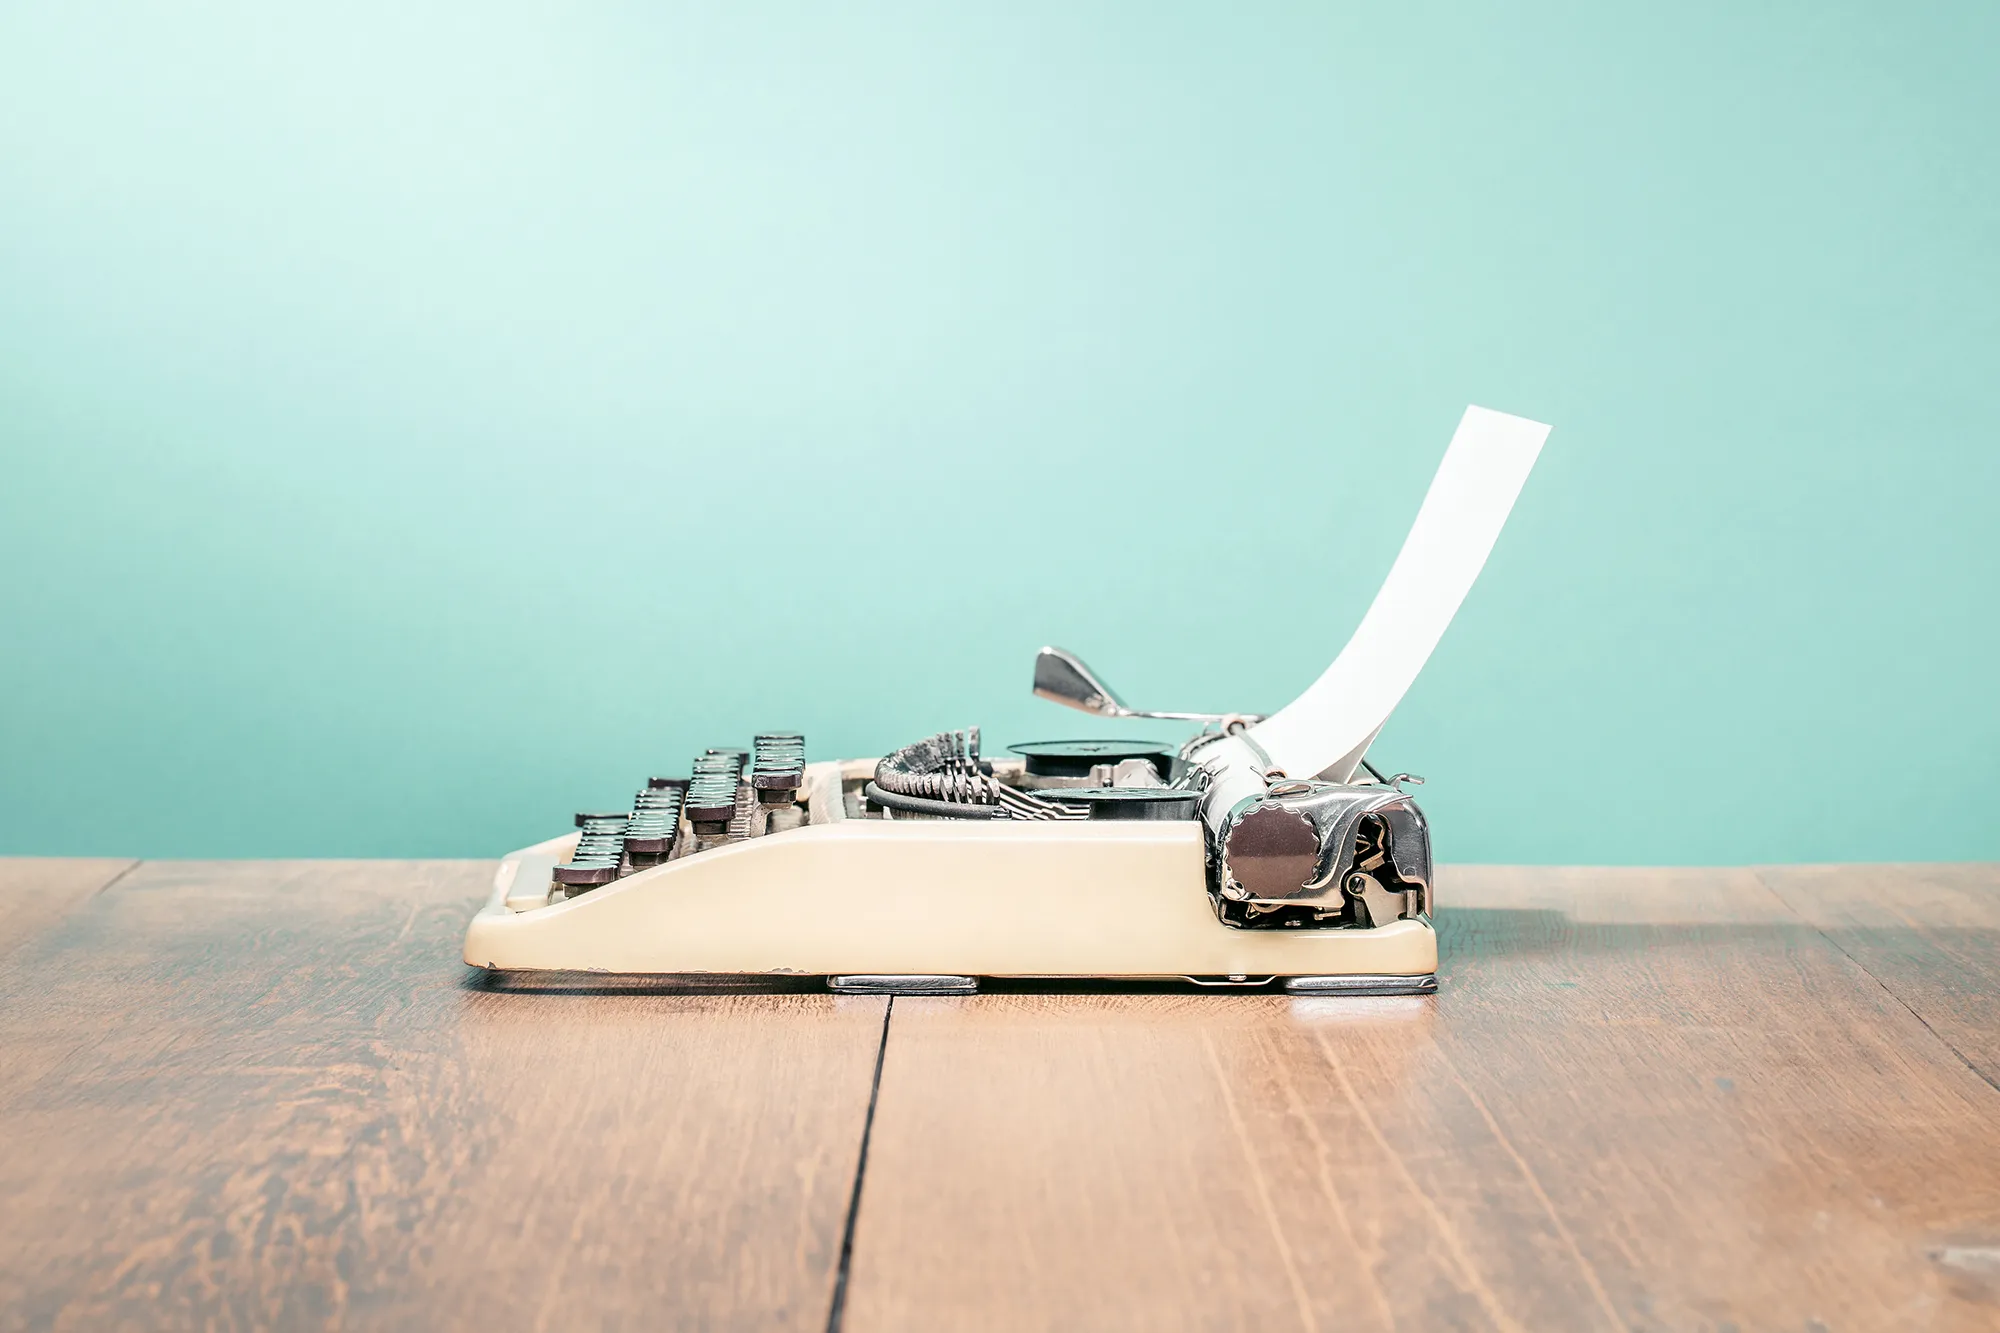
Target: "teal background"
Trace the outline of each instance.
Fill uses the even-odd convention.
[[[1386,569],[1467,401],[1554,422],[1555,432],[1479,587],[1375,753],[1421,774],[1444,859],[1636,863],[1996,857],[1996,337],[2000,8],[1991,5],[1729,4],[66,4],[0,7],[0,851],[174,855],[489,855],[554,832],[706,745],[795,725],[818,757],[865,753],[968,722],[998,743],[1108,729],[1028,697],[1030,656],[1044,640],[1075,648],[1141,705],[1270,709],[1311,681],[1349,634]]]

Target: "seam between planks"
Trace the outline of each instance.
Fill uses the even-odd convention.
[[[828,1333],[840,1333],[851,1266],[858,1215],[864,1183],[868,1154],[886,1054],[895,996],[886,997],[880,1040],[873,1072],[870,1095],[860,1142],[853,1186],[845,1221],[832,1298],[826,1328]]]
[[[135,859],[94,890],[90,896],[93,899],[100,896],[140,867],[145,862],[141,859]]]
[[[67,921],[82,911],[99,896],[129,875],[143,863],[140,859],[130,859],[125,865],[80,896],[61,900],[47,919],[31,925],[21,932],[0,931],[0,960],[10,959],[31,941],[61,927]],[[0,868],[19,860],[44,859],[0,857]]]
[[[2000,1084],[1971,1060],[1950,1040],[1936,1030],[1929,1021],[1894,989],[1874,973],[1831,934],[1794,907],[1777,888],[1754,868],[1750,873],[1767,892],[1798,920],[1812,930],[1909,1014],[1968,1070],[1986,1086],[2000,1094]]]

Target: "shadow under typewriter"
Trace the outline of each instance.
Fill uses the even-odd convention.
[[[1179,995],[1294,995],[1315,993],[1314,988],[1295,984],[1295,979],[1267,978],[1194,980],[1187,978],[1024,978],[1018,977],[948,978],[900,977],[894,985],[831,987],[830,978],[735,974],[613,974],[559,971],[495,971],[481,968],[470,972],[464,989],[497,993],[592,996],[616,995],[709,996],[843,993],[958,996],[979,994],[1118,995],[1172,994]],[[1360,985],[1316,993],[1366,995],[1424,995],[1435,993],[1435,985],[1411,985],[1398,977],[1379,988]],[[928,984],[941,981],[960,983],[948,986]]]

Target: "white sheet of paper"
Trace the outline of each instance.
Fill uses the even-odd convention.
[[[1280,768],[1295,778],[1325,773],[1332,780],[1345,781],[1358,765],[1368,745],[1412,685],[1480,573],[1550,430],[1548,425],[1472,405],[1466,409],[1398,557],[1360,625],[1330,667],[1299,697],[1247,733]]]

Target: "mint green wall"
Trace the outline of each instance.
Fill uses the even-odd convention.
[[[1030,655],[1045,640],[1075,648],[1142,704],[1272,708],[1317,674],[1364,609],[1468,400],[1557,426],[1484,580],[1376,753],[1425,775],[1441,856],[1459,861],[1690,862],[2000,857],[2000,722],[1994,702],[2000,310],[1999,11],[1993,5],[464,4],[7,5],[0,26],[0,851],[169,855],[488,855],[549,833],[705,745],[796,725],[818,756],[869,753],[937,728],[983,722],[991,743],[1106,729],[1027,696]]]

